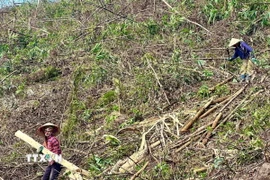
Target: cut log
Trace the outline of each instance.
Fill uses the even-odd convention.
[[[120,160],[121,163],[120,164],[121,166],[119,167],[119,163],[116,167],[112,168],[114,169],[114,172],[121,173],[131,173],[134,169],[135,166],[144,160],[148,152],[148,148],[146,147],[145,147],[134,153],[129,157],[124,160]],[[150,145],[151,148],[153,148],[159,145],[160,145],[161,142],[159,141],[156,142]]]
[[[221,103],[222,102],[230,97],[228,94],[227,96],[225,96],[215,99],[212,101],[212,105],[217,103]]]
[[[202,142],[205,146],[206,144],[208,141],[208,140],[212,134],[213,129],[215,129],[218,124],[218,122],[221,118],[222,117],[222,113],[220,112],[216,117],[214,121],[213,122],[212,126],[212,130],[207,133],[205,138],[204,138]]]
[[[198,120],[201,115],[202,115],[206,108],[208,108],[208,106],[210,106],[212,102],[212,99],[202,107],[193,118],[192,117],[186,125],[184,125],[184,126],[181,130],[181,132],[185,132],[186,131],[192,126],[194,122]]]
[[[129,179],[132,180],[136,179],[136,177],[138,177],[141,172],[146,168],[149,163],[150,162],[146,162],[144,166],[136,173]]]
[[[228,78],[223,81],[224,82],[219,83],[213,87],[209,88],[209,91],[213,91],[219,86],[221,86],[225,84],[231,80],[232,78],[233,80],[233,76],[232,76]]]
[[[233,95],[230,97],[228,102],[226,102],[228,103],[224,105],[219,111],[220,112],[222,112],[230,103],[244,91],[247,86],[247,84],[239,90]]]
[[[79,174],[89,177],[90,175],[91,174],[87,171],[83,169],[81,169],[72,163],[68,161],[63,158],[61,158],[61,161],[59,163],[65,167],[69,170],[71,171],[71,173],[77,174],[77,178],[78,177],[78,173]],[[33,148],[38,149],[42,146],[42,145],[26,134],[18,130],[15,134],[15,136],[21,139],[33,147]],[[58,156],[49,150],[45,148],[43,148],[42,153],[45,154],[49,154],[52,159],[57,161],[56,157],[58,157]]]
[[[230,100],[229,96],[225,96],[228,97],[221,102],[221,103],[216,105],[210,109],[200,116],[200,119],[202,119],[206,117],[213,112],[222,105],[229,101]]]

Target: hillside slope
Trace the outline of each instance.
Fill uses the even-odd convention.
[[[17,130],[21,130],[38,141],[43,142],[35,133],[36,128],[47,122],[58,124],[61,128],[60,139],[64,157],[92,174],[87,179],[236,179],[260,179],[269,169],[270,98],[269,94],[270,24],[269,4],[243,0],[229,1],[223,0],[197,1],[187,0],[182,2],[172,1],[120,1],[78,2],[80,1],[34,4],[26,4],[3,11],[1,20],[0,69],[1,93],[0,116],[0,177],[4,179],[39,179],[47,163],[27,163],[26,155],[36,151],[13,135]],[[231,37],[241,38],[253,47],[260,63],[256,67],[254,76],[249,84],[238,83],[238,72],[242,62],[239,58],[231,63],[225,60],[234,54],[232,49],[226,50]],[[61,179],[68,179],[63,170],[61,175]],[[188,128],[184,129],[191,120],[195,120]]]

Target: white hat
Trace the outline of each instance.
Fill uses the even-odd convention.
[[[231,47],[236,44],[244,40],[233,38],[232,38],[229,44],[229,47]]]
[[[55,130],[53,130],[53,135],[55,136],[59,134],[60,132],[60,130],[58,126],[54,124],[50,123],[47,123],[41,126],[37,129],[37,134],[40,136],[44,137],[45,135],[44,134],[44,130],[49,127],[51,127]]]

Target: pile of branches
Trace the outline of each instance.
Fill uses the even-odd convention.
[[[210,141],[212,136],[218,132],[221,128],[220,127],[233,117],[237,110],[246,106],[265,90],[261,90],[240,96],[248,86],[248,83],[227,96],[219,97],[214,96],[209,98],[207,102],[203,102],[201,106],[194,114],[187,110],[179,109],[159,117],[150,118],[126,128],[120,130],[117,134],[126,133],[130,131],[138,130],[142,132],[141,143],[139,150],[127,158],[119,160],[115,165],[103,172],[100,176],[107,174],[124,174],[128,173],[132,176],[131,179],[134,179],[142,173],[152,161],[149,160],[154,159],[158,163],[162,160],[165,154],[173,158],[170,160],[174,162],[176,161],[174,157],[179,155],[183,151],[188,148],[197,148],[206,150],[208,142]],[[204,165],[203,167],[195,168],[193,172],[198,172],[210,170],[210,166]],[[225,81],[209,89],[213,90],[217,87],[228,82],[230,78]],[[136,172],[135,167],[141,164],[143,164],[140,170]],[[221,150],[214,149],[214,153],[217,157]],[[228,152],[231,156],[236,153],[232,151]],[[185,117],[180,121],[179,117]],[[212,154],[207,158],[211,158]]]

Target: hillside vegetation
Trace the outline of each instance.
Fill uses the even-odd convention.
[[[73,1],[26,3],[19,6],[0,9],[0,103],[0,179],[40,179],[47,163],[26,162],[26,155],[35,152],[33,148],[16,137],[15,132],[20,130],[41,143],[43,141],[34,133],[38,127],[47,122],[58,124],[61,128],[60,140],[64,158],[89,172],[91,176],[84,179],[247,179],[258,179],[266,177],[269,172],[270,150],[270,94],[269,66],[270,52],[270,0],[263,2],[255,0],[186,0],[182,1],[170,0],[114,0],[88,1]],[[243,62],[239,59],[229,63],[226,59],[234,54],[234,49],[227,49],[231,37],[242,39],[253,47],[259,63],[256,68],[250,84],[238,83],[239,68]],[[61,173],[61,179],[69,179],[64,169]]]

